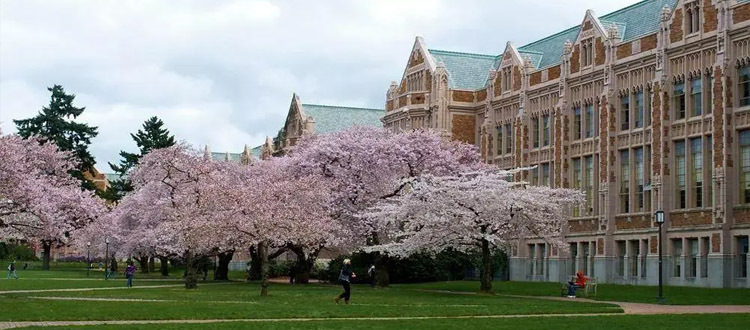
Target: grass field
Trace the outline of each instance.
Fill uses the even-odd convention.
[[[340,286],[321,284],[297,285],[271,284],[269,297],[259,298],[259,284],[240,281],[241,273],[231,274],[238,280],[230,282],[200,282],[198,290],[184,290],[177,271],[173,271],[171,277],[163,278],[157,274],[136,276],[134,289],[124,288],[124,279],[105,281],[101,272],[91,272],[91,277],[87,278],[85,269],[71,267],[46,272],[37,270],[19,271],[20,280],[6,280],[4,272],[0,279],[0,322],[36,321],[135,320],[222,320],[255,319],[251,322],[212,323],[210,328],[235,329],[255,328],[272,329],[390,329],[417,328],[443,329],[462,328],[551,328],[562,329],[600,326],[606,323],[611,329],[628,328],[739,328],[750,320],[750,315],[622,315],[622,309],[614,304],[513,297],[508,295],[541,296],[559,296],[559,284],[528,282],[494,282],[497,295],[461,294],[477,292],[478,282],[465,281],[394,285],[387,289],[373,289],[368,286],[354,285],[351,305],[335,304],[332,298],[341,291]],[[750,290],[698,289],[693,288],[667,287],[665,294],[674,304],[733,304],[750,305]],[[600,300],[653,302],[654,288],[599,284]],[[205,324],[160,324],[78,326],[87,329],[195,329],[210,327]],[[527,315],[562,315],[531,317]],[[566,316],[584,313],[588,316]],[[456,293],[439,292],[434,290],[451,291]]]

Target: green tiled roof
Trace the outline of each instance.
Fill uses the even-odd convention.
[[[386,112],[382,109],[359,108],[349,107],[308,104],[302,104],[303,113],[307,116],[312,116],[315,121],[314,133],[321,134],[340,131],[353,126],[373,126],[382,127],[380,119]]]
[[[121,176],[119,174],[115,173],[103,173],[105,177],[105,179],[109,182],[116,181],[114,180],[119,180]]]
[[[659,29],[662,6],[666,5],[673,9],[678,0],[645,0],[598,18],[605,28],[616,25],[623,41],[629,41],[648,34],[655,33]],[[530,58],[537,69],[541,69],[559,64],[566,40],[574,41],[579,33],[580,25],[579,25],[518,48],[523,58],[524,54]]]
[[[229,161],[239,163],[241,160],[241,153],[237,153],[215,152],[211,152],[211,154],[212,160],[217,161],[226,161],[226,157],[228,153],[229,155]]]
[[[633,40],[644,35],[653,33],[659,30],[660,23],[661,11],[664,5],[668,5],[671,10],[675,7],[677,0],[645,0],[637,3],[614,12],[600,17],[600,21],[614,22],[625,25],[625,31],[620,30],[619,32],[623,41],[628,41]]]
[[[259,159],[261,158],[262,144],[251,149],[251,152],[253,156],[257,159]]]
[[[443,63],[449,74],[449,88],[472,90],[480,89],[485,87],[488,79],[490,69],[494,68],[500,56],[466,53],[429,49],[428,51],[436,63]]]

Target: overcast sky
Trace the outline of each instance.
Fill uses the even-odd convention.
[[[91,148],[101,171],[110,172],[107,162],[117,162],[120,149],[132,151],[136,148],[128,133],[136,131],[148,117],[156,115],[164,120],[172,133],[198,147],[208,144],[213,151],[239,152],[245,144],[260,145],[267,135],[274,136],[285,118],[293,92],[297,92],[303,102],[324,104],[382,108],[389,83],[400,78],[416,35],[423,36],[429,48],[498,55],[509,40],[519,46],[578,24],[582,21],[586,9],[592,9],[599,16],[636,2],[632,0],[422,1],[411,0],[333,1],[197,1],[109,1],[105,0],[65,1],[0,0],[0,126],[5,134],[16,131],[11,119],[30,118],[49,102],[48,86],[61,83],[67,92],[77,94],[76,102],[87,109],[80,119],[100,128]]]

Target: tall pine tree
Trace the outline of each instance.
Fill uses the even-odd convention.
[[[78,166],[70,174],[81,181],[81,186],[85,189],[96,190],[94,183],[84,177],[84,172],[93,173],[95,161],[88,148],[91,143],[91,139],[98,135],[97,127],[93,127],[83,123],[73,121],[84,112],[85,107],[78,108],[73,105],[75,94],[66,94],[62,86],[56,85],[47,89],[52,93],[49,106],[43,108],[35,117],[15,121],[19,135],[24,138],[35,136],[41,137],[43,143],[48,142],[55,143],[60,150],[72,152],[78,162]]]
[[[176,144],[175,139],[164,126],[164,122],[155,116],[150,118],[143,123],[143,128],[138,130],[135,134],[130,134],[133,139],[136,143],[140,151],[139,153],[131,153],[124,151],[120,152],[121,159],[119,165],[108,163],[112,170],[118,174],[119,178],[110,182],[109,188],[103,197],[111,201],[118,201],[128,192],[133,190],[131,183],[127,178],[127,174],[131,169],[137,165],[141,157],[153,150],[168,147]]]

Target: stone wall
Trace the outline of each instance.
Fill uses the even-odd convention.
[[[602,38],[597,37],[596,39],[595,37],[595,65],[602,65],[604,64],[606,59],[605,48],[603,43]]]
[[[682,9],[680,8],[676,8],[672,16],[672,22],[670,26],[670,42],[674,43],[682,40],[683,36],[683,22]]]
[[[716,30],[718,25],[718,9],[713,5],[711,0],[703,0],[702,11],[702,17],[704,21],[703,24],[703,32],[710,32]]]
[[[474,102],[474,93],[469,91],[459,91],[455,90],[453,91],[452,92],[452,99],[453,101],[462,102]]]
[[[569,231],[572,233],[593,232],[597,230],[597,219],[583,219],[581,220],[568,220],[569,227]]]
[[[750,20],[750,3],[747,3],[742,5],[735,8],[734,8],[732,16],[734,24]]]
[[[670,214],[670,226],[674,228],[687,227],[699,226],[704,225],[708,225],[712,224],[712,215],[711,211],[695,210],[689,211],[672,211]]]
[[[648,51],[654,49],[657,47],[658,41],[657,34],[653,34],[648,36],[647,36],[640,39],[641,45],[640,44],[641,49],[641,53],[642,52]]]
[[[473,145],[476,143],[475,130],[476,126],[475,119],[475,115],[453,114],[452,119],[452,138],[455,140],[462,141]]]
[[[750,224],[750,209],[742,207],[743,208],[735,208],[734,211],[734,220],[735,224]]]
[[[624,215],[615,217],[615,225],[617,230],[645,229],[651,228],[651,219],[650,215],[636,215],[630,216]]]
[[[577,73],[580,69],[580,45],[576,44],[573,49],[570,61],[570,69],[571,73]]]
[[[618,60],[632,55],[632,43],[629,42],[619,45],[616,50],[616,56]]]

